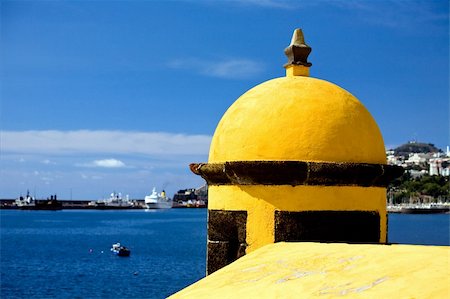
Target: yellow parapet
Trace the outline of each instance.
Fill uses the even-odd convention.
[[[338,297],[367,298],[450,298],[450,246],[385,245],[329,243],[287,243],[281,242],[267,245],[241,258],[192,285],[169,297],[173,299],[178,298],[294,298],[334,298]]]

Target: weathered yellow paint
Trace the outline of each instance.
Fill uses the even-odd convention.
[[[262,246],[274,242],[274,210],[289,211],[377,211],[380,216],[380,242],[385,244],[387,232],[386,201],[386,188],[374,187],[340,186],[254,186],[209,186],[209,199],[208,208],[212,210],[243,210],[248,211],[247,232],[247,246],[246,253],[252,252]]]
[[[304,66],[300,65],[290,65],[286,67],[286,76],[290,77],[295,76],[309,76],[309,67]]]
[[[365,107],[350,93],[334,84],[323,80],[302,76],[288,76],[267,81],[251,89],[241,96],[226,112],[219,123],[212,140],[209,156],[209,162],[270,160],[284,160],[350,162],[375,163],[386,164],[386,158],[383,139],[376,123]]]
[[[192,285],[173,295],[169,298],[275,298],[334,298],[338,297],[369,298],[450,298],[450,247],[402,245],[377,245],[306,243],[276,243],[271,244],[243,257]]]

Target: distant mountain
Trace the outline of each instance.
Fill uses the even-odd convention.
[[[443,151],[434,146],[434,144],[428,143],[413,142],[409,142],[407,143],[402,145],[394,149],[395,156],[396,155],[408,155],[411,153],[434,153],[441,152]]]

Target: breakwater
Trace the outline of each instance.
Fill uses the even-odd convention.
[[[47,208],[42,206],[38,207],[29,205],[19,206],[15,203],[15,199],[0,199],[0,209],[11,209],[34,210],[41,210],[70,209],[103,210],[134,210],[147,209],[144,200],[130,200],[131,205],[122,206],[120,205],[103,205],[93,204],[94,202],[90,200],[58,200],[58,208],[53,208],[49,205]],[[182,201],[178,202],[173,202],[172,208],[205,208],[207,204],[203,203],[198,203],[194,201]]]

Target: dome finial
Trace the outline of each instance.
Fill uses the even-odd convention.
[[[294,31],[292,38],[291,43],[284,51],[288,59],[288,63],[283,66],[286,68],[291,65],[300,65],[308,67],[312,65],[307,59],[311,51],[311,47],[310,47],[305,43],[303,34],[302,30],[297,28]]]

